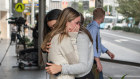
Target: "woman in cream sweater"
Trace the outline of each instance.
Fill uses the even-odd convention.
[[[86,37],[86,40],[83,40],[90,46],[86,46],[87,51],[89,47],[90,47],[91,50],[85,52],[85,50],[83,50],[84,54],[81,54],[83,55],[85,54],[86,56],[86,58],[81,57],[78,53],[77,49],[77,45],[76,40],[78,35],[79,27],[81,30],[80,25],[80,23],[81,19],[80,14],[75,10],[69,7],[65,9],[64,9],[58,19],[55,25],[54,24],[54,29],[48,34],[45,40],[42,45],[42,49],[45,50],[46,50],[46,43],[50,41],[49,37],[50,38],[52,38],[51,41],[51,48],[49,49],[48,60],[53,62],[55,64],[60,65],[56,68],[53,70],[57,71],[56,70],[59,69],[58,71],[63,71],[59,76],[51,75],[50,78],[51,79],[75,79],[75,75],[78,74],[76,75],[80,74],[79,77],[81,76],[85,76],[86,75],[90,72],[92,65],[93,62],[92,43],[91,44],[92,39],[89,39],[88,35],[87,35],[83,33],[85,37],[84,38]],[[74,72],[77,70],[76,67],[81,67],[85,68],[81,70],[83,71],[79,71],[79,69],[76,73],[72,73]],[[53,74],[50,67],[49,69],[48,67],[47,73]],[[72,68],[72,72],[69,73],[69,69],[71,70]],[[79,62],[79,60],[81,60],[85,62]],[[86,42],[86,41],[90,41],[88,42]],[[79,55],[80,57],[80,59],[79,59]],[[87,62],[88,60],[89,62],[89,63]],[[47,64],[50,65],[52,64]],[[78,66],[73,66],[76,65]],[[81,39],[80,37],[79,39]],[[84,47],[83,49],[85,49]],[[74,69],[75,71],[73,71]],[[82,32],[81,33],[82,35]],[[85,66],[82,66],[83,65]],[[66,68],[67,67],[69,68]],[[86,68],[87,67],[89,68]],[[62,69],[63,68],[65,69]]]
[[[78,12],[75,10],[71,8],[66,8],[68,9],[64,9],[58,18],[58,19],[55,25],[54,24],[54,29],[47,35],[42,45],[42,49],[45,50],[45,48],[43,47],[45,47],[47,42],[51,40],[49,39],[52,38],[51,41],[52,48],[49,49],[50,53],[48,55],[48,61],[50,61],[54,63],[59,65],[64,64],[71,64],[78,63],[78,59],[76,44],[76,38],[79,30],[80,24],[80,16],[79,12]],[[52,75],[50,75],[50,79],[74,79],[74,76],[72,75],[64,75],[62,74],[58,76]],[[74,28],[78,28],[74,31],[76,32],[69,32]]]

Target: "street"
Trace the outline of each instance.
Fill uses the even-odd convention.
[[[140,40],[140,35],[137,34],[124,32],[118,31],[101,30],[101,36],[103,45],[107,47],[109,50],[115,54],[115,60],[129,61],[133,62],[140,63],[140,53],[139,49],[140,43],[139,38]],[[46,79],[46,74],[44,70],[40,70],[36,68],[25,68],[25,70],[19,70],[17,66],[18,65],[17,60],[16,54],[15,51],[15,45],[11,45],[5,58],[1,66],[0,67],[0,79],[35,79]],[[101,61],[103,66],[103,70],[104,76],[105,79],[110,79],[107,77],[111,77],[114,79],[121,79],[122,76],[126,74],[128,75],[123,79],[140,79],[140,67],[136,66],[127,65],[123,64],[114,63],[103,61]],[[1,50],[0,48],[1,53],[0,58],[1,60],[9,44],[9,40],[2,40],[2,41],[0,44]],[[106,54],[102,54],[101,58],[109,58]],[[114,41],[120,39],[124,39],[129,41],[120,41],[122,42]],[[109,35],[109,34],[113,34],[114,35]],[[127,46],[128,44],[130,46]],[[112,36],[115,35],[117,36]],[[127,45],[125,45],[126,43]],[[133,47],[134,46],[136,47]]]
[[[126,32],[120,31],[115,31],[111,30],[113,31],[107,30],[101,30],[101,38],[102,44],[112,52],[115,54],[115,60],[120,60],[124,61],[133,62],[140,63],[140,61],[138,61],[140,58],[140,35],[138,34]],[[105,54],[103,54],[101,57],[110,58]]]
[[[105,30],[101,30],[101,39],[107,41],[108,41],[114,44],[127,48],[135,51],[139,53],[140,53],[140,34],[138,34],[127,32],[117,31]]]
[[[102,44],[106,47],[112,52],[115,54],[115,60],[131,62],[140,63],[140,35],[138,34],[131,33],[127,32],[120,31],[106,30],[101,30],[100,32],[101,34]],[[127,74],[126,78],[124,79],[140,79],[140,67],[133,66],[122,64],[108,62],[102,61],[104,75],[105,79],[108,79],[108,77],[112,77],[114,79],[121,79],[122,76],[126,74]],[[110,59],[109,58],[106,54],[102,54],[101,58],[106,58]]]

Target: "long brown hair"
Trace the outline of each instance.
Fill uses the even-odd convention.
[[[81,22],[79,23],[81,23],[79,31],[80,30],[82,32],[86,33],[88,36],[91,42],[93,43],[93,40],[91,35],[87,29],[83,26],[84,24],[84,15],[83,17],[82,13],[80,13],[81,18]]]
[[[43,51],[44,49],[45,51],[46,47],[47,42],[49,42],[51,37],[52,39],[56,34],[60,34],[59,38],[59,42],[61,42],[61,40],[65,37],[63,36],[68,36],[68,32],[66,30],[66,23],[69,22],[70,22],[76,18],[80,16],[79,12],[78,12],[74,9],[70,7],[68,7],[64,9],[58,18],[58,21],[57,19],[55,26],[54,24],[54,29],[48,34],[46,35],[45,39],[42,44],[41,47]]]

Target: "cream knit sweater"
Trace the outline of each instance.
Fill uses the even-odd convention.
[[[48,53],[48,61],[52,61],[54,63],[59,65],[66,64],[73,64],[78,63],[79,60],[77,48],[76,41],[78,33],[79,32],[69,32],[69,36],[67,37],[65,36],[61,42],[61,43],[58,42],[59,36],[60,34],[55,35],[52,39],[51,42],[51,48],[49,49],[50,53]],[[59,76],[51,75],[50,74],[50,79],[75,79],[74,75],[67,75],[61,74]]]

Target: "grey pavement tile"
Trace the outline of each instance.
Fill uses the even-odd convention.
[[[25,68],[25,70],[19,70],[17,66],[18,64],[17,63],[17,59],[15,51],[15,45],[14,45],[10,46],[10,47],[4,60],[1,66],[0,67],[0,79],[46,79],[46,75],[45,70],[40,70],[37,68],[33,67]]]
[[[106,62],[102,61],[104,76],[106,78],[109,76],[114,78],[112,79],[121,79],[122,76],[126,74],[127,74],[126,78],[124,79],[140,79],[140,67],[133,66],[121,64]]]

